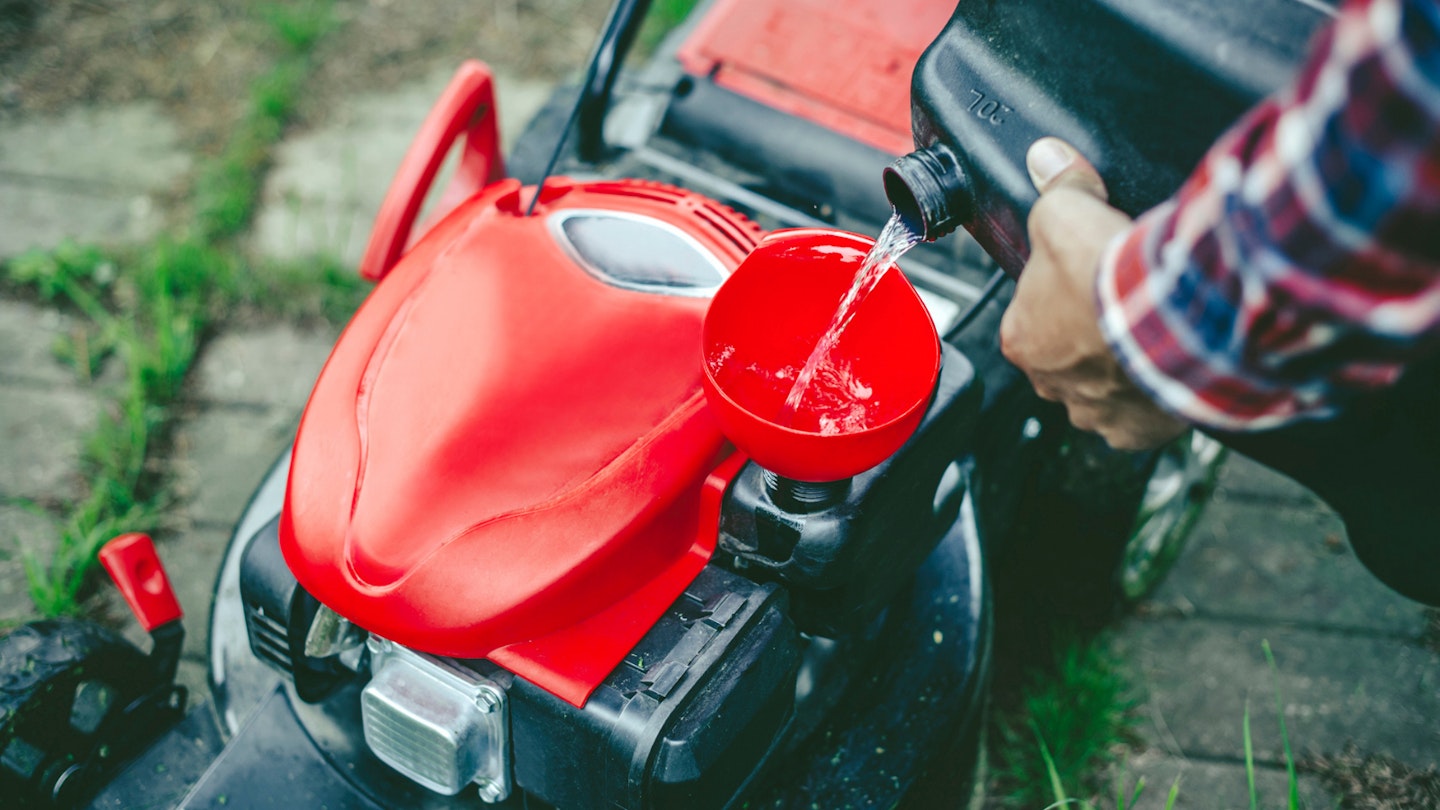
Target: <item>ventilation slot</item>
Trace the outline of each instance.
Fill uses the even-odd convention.
[[[599,183],[589,186],[589,190],[593,192],[628,197],[641,198],[673,205],[677,203],[687,195],[683,192],[666,185],[641,182],[625,182],[623,183]]]
[[[292,668],[288,633],[284,624],[270,615],[261,607],[247,604],[246,617],[250,630],[249,635],[253,652],[259,657],[287,674],[291,674]]]
[[[738,249],[742,258],[753,250],[757,243],[756,235],[737,229],[730,220],[714,211],[710,206],[696,207],[696,214],[709,225],[723,238]]]

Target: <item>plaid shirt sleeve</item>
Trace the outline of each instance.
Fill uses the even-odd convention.
[[[1357,394],[1394,382],[1407,362],[1440,346],[1440,3],[1435,0],[1361,0],[1349,3],[1317,41],[1309,60],[1291,85],[1254,109],[1217,142],[1174,198],[1146,214],[1112,242],[1099,267],[1096,292],[1101,330],[1129,376],[1163,406],[1192,423],[1233,431],[1259,430],[1332,414]]]

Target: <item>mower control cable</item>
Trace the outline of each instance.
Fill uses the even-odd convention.
[[[635,37],[641,20],[649,8],[649,0],[617,0],[606,19],[602,35],[589,60],[574,103],[525,212],[526,217],[531,216],[542,194],[544,183],[553,172],[563,152],[570,134],[583,114],[589,128],[597,129],[596,133],[582,133],[582,145],[587,152],[597,152],[604,146],[597,136],[616,76]],[[597,155],[585,155],[592,158]]]

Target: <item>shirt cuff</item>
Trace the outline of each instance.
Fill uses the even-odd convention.
[[[1146,256],[1153,254],[1147,242],[1154,236],[1157,221],[1162,224],[1173,211],[1173,201],[1145,214],[1128,230],[1113,237],[1103,253],[1095,280],[1095,296],[1100,332],[1127,376],[1161,408],[1188,423],[1229,432],[1249,432],[1273,428],[1295,420],[1295,412],[1271,395],[1251,390],[1243,379],[1211,365],[1207,359],[1187,349],[1194,339],[1173,330],[1164,311],[1164,280],[1154,275]]]

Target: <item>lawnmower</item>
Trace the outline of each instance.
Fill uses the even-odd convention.
[[[1055,123],[1117,177],[1117,200],[1132,206],[1180,178],[1214,134],[1293,65],[1324,7],[1271,0],[1240,18],[1228,4],[1039,0],[1026,4],[721,0],[701,5],[640,67],[622,70],[648,2],[619,0],[580,83],[559,90],[506,159],[500,155],[492,74],[481,62],[462,64],[401,162],[359,269],[377,284],[342,335],[315,385],[292,447],[276,462],[241,515],[217,579],[209,633],[211,696],[189,714],[174,678],[182,618],[149,538],[127,534],[107,546],[101,558],[155,643],[149,655],[87,622],[34,622],[0,642],[0,791],[34,806],[627,808],[961,806],[977,795],[991,666],[993,570],[1063,571],[1052,609],[1108,614],[1154,587],[1184,539],[1219,462],[1220,444],[1196,433],[1152,454],[1117,453],[1069,427],[1000,356],[995,335],[1008,277],[1024,263],[1023,209],[1034,199],[1023,171],[1023,145]],[[841,352],[875,408],[861,427],[827,430],[813,414],[777,420],[774,383],[814,342],[872,241],[894,205],[935,236],[963,224],[973,232],[916,247],[862,305]],[[1129,151],[1086,139],[1064,105],[1078,79],[1086,99],[1125,99]],[[1196,113],[1163,123],[1144,105],[1181,86]],[[459,159],[443,195],[425,206],[448,153]],[[1156,143],[1182,127],[1189,139],[1161,150]]]

